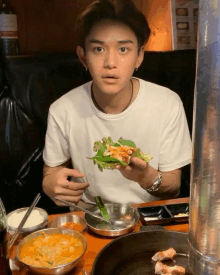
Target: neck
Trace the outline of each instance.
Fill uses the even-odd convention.
[[[108,114],[117,114],[122,112],[128,108],[132,102],[134,93],[133,90],[133,83],[131,79],[129,85],[128,83],[128,88],[124,89],[124,91],[122,90],[118,93],[115,95],[105,95],[102,93],[98,93],[94,92],[94,87],[92,83],[91,90],[91,94],[94,105],[101,111]]]

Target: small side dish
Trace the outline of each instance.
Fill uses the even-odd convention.
[[[85,219],[75,214],[71,215],[72,214],[66,214],[54,218],[50,221],[49,222],[48,227],[51,228],[66,228],[74,230],[79,232],[83,232],[86,228],[87,225]]]
[[[66,222],[65,224],[60,226],[60,227],[65,228],[74,229],[72,230],[81,231],[83,230],[83,226],[77,223],[70,222]]]
[[[45,218],[38,209],[34,209],[30,214],[30,215],[24,225],[23,228],[33,227],[44,222]],[[8,226],[15,228],[17,228],[25,215],[28,209],[24,209],[20,211],[14,211],[10,214],[12,215],[8,215],[7,222]]]
[[[23,238],[29,234],[38,230],[40,230],[46,227],[48,223],[48,214],[45,210],[41,208],[35,207],[30,214],[24,225],[21,229],[16,240],[16,244],[17,243]],[[30,207],[23,207],[25,208],[20,208],[13,211],[7,214],[7,231],[9,235],[9,238],[13,238],[12,237],[16,231],[21,221],[25,215],[29,208]]]
[[[173,216],[176,217],[188,217],[188,214],[186,213],[180,213],[178,214]]]
[[[148,207],[149,206],[143,207],[139,207],[138,210],[142,224],[152,225],[159,224],[167,224],[173,222],[184,222],[188,220],[189,214],[189,204],[187,203],[182,203],[178,204],[172,204],[156,206]]]

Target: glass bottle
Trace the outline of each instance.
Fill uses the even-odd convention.
[[[19,52],[18,37],[17,20],[17,16],[13,11],[8,2],[8,0],[2,0],[2,4],[0,8],[0,38],[1,38],[0,42],[3,44],[2,47],[6,56],[13,55],[17,55]]]

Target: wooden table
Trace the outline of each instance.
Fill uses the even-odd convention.
[[[101,249],[110,242],[116,238],[111,238],[99,236],[91,233],[91,232],[86,231],[83,233],[87,241],[87,251],[77,265],[70,274],[77,275],[81,275],[83,274],[82,270],[84,269],[88,272],[91,272],[92,266],[95,258]],[[130,205],[135,208],[146,206],[153,206],[165,204],[188,203],[190,198],[181,198],[179,199],[157,201],[146,203],[140,204],[136,204]],[[12,248],[11,259],[11,263],[16,264],[20,270],[13,270],[12,273],[14,275],[30,275],[34,274],[22,267],[14,260],[16,245]],[[180,224],[176,224],[168,225],[164,226],[165,229],[170,230],[177,231],[188,232],[188,223],[182,223]],[[135,227],[134,232],[138,231],[141,224],[140,220]],[[73,213],[83,217],[84,213],[82,212],[75,212]],[[56,215],[50,215],[48,220],[50,220],[57,216],[62,214]]]

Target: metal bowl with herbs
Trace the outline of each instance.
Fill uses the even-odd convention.
[[[101,221],[87,213],[86,212],[84,217],[90,230],[97,234],[105,236],[109,236],[113,237],[123,235],[128,233],[134,230],[136,224],[139,220],[139,214],[137,210],[128,205],[124,204],[110,203],[106,203],[105,206],[107,210],[110,217],[110,221],[112,222],[112,225],[104,221]],[[97,215],[101,216],[101,212],[98,206],[93,206],[93,207],[89,209],[89,211]]]

